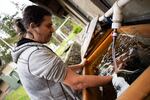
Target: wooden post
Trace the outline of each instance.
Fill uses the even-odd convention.
[[[103,54],[103,53],[108,47],[111,43],[112,41],[112,39],[111,32],[108,36],[100,45],[92,54],[92,55],[87,58],[88,66],[86,66],[83,70],[83,75],[94,75],[95,74],[93,68],[92,63],[95,62],[96,59],[102,54]],[[101,94],[99,90],[99,88],[86,88],[88,89],[84,89],[82,93],[83,98],[81,99],[84,100],[100,100],[101,98]]]

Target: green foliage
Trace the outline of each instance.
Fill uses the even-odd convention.
[[[64,52],[68,46],[68,44],[67,46],[68,41],[73,40],[75,38],[76,34],[75,35],[72,31],[72,33],[70,33],[67,39],[68,40],[65,40],[61,43],[59,48],[57,49],[55,53],[59,56],[61,56]]]
[[[14,91],[10,92],[5,98],[5,100],[30,100],[29,97],[26,92],[22,86],[19,87],[19,88]]]
[[[1,16],[0,25],[0,30],[1,30],[8,34],[12,37],[14,37],[16,34],[15,30],[13,28],[13,20],[15,16],[15,15],[10,16],[8,15],[4,15],[3,19]]]
[[[71,19],[72,20],[69,19],[64,25],[61,29],[62,32],[65,33],[68,35],[67,40],[64,40],[60,45],[58,49],[57,47],[56,54],[60,56],[64,53],[64,52],[68,46],[68,41],[73,40],[78,33],[82,31],[82,27],[78,24],[76,23]],[[68,32],[70,34],[67,34]]]
[[[0,49],[1,47],[0,52],[0,56],[1,60],[5,63],[2,64],[6,64],[11,61],[11,59],[10,50],[8,46],[5,46],[7,45],[1,42],[0,43]]]
[[[10,34],[8,35],[11,36],[5,39],[2,39],[5,41],[9,44],[13,45],[17,40],[18,42],[18,36],[17,38],[16,33],[14,29],[13,28],[13,20],[17,13],[11,16],[7,15],[1,15],[0,18],[0,30],[6,34]],[[5,64],[9,63],[12,59],[11,60],[10,48],[0,40],[0,49],[1,47],[0,52],[0,57],[1,59],[4,63]]]
[[[61,29],[61,30],[64,34],[68,34],[72,31],[75,24],[75,23],[71,21],[73,20],[68,20]]]
[[[63,23],[65,19],[62,19],[56,16],[52,16],[52,19],[55,30],[56,29]]]
[[[73,33],[77,34],[82,31],[82,28],[80,26],[76,26],[75,28],[74,26]]]
[[[54,43],[55,45],[59,45],[60,43],[57,39],[57,38],[52,35],[52,36],[49,43]],[[53,34],[55,34],[54,32]]]

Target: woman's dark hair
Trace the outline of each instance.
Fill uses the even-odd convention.
[[[41,23],[42,23],[44,15],[45,16],[51,16],[51,13],[45,9],[41,7],[35,5],[31,5],[31,6],[26,7],[23,13],[23,24],[26,30],[32,21],[35,25],[39,26]]]
[[[26,29],[25,29],[23,24],[22,23],[22,19],[20,18],[16,19],[14,21],[14,27],[16,28],[16,32],[20,35],[22,35],[26,33]]]

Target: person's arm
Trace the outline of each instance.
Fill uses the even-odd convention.
[[[67,70],[67,74],[63,83],[76,90],[84,89],[90,87],[94,87],[107,84],[108,83],[112,80],[112,77],[110,76],[103,76],[89,75],[79,75],[77,74],[69,68]]]

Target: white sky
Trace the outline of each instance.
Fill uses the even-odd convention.
[[[17,12],[18,10],[14,4],[11,2],[18,3],[19,7],[21,7],[24,3],[24,5],[28,5],[33,4],[28,0],[3,0],[0,4],[0,14],[2,14],[3,13],[12,15],[15,14],[16,10]]]
[[[0,3],[0,15],[5,14],[12,15],[16,13],[16,12],[20,10],[16,8],[16,6],[11,2],[18,3],[18,6],[21,7],[33,4],[28,0],[2,0],[4,1]],[[8,37],[8,35],[1,31],[0,32],[0,37],[4,38]],[[22,13],[21,15],[21,11],[18,16],[20,16],[21,18]]]

